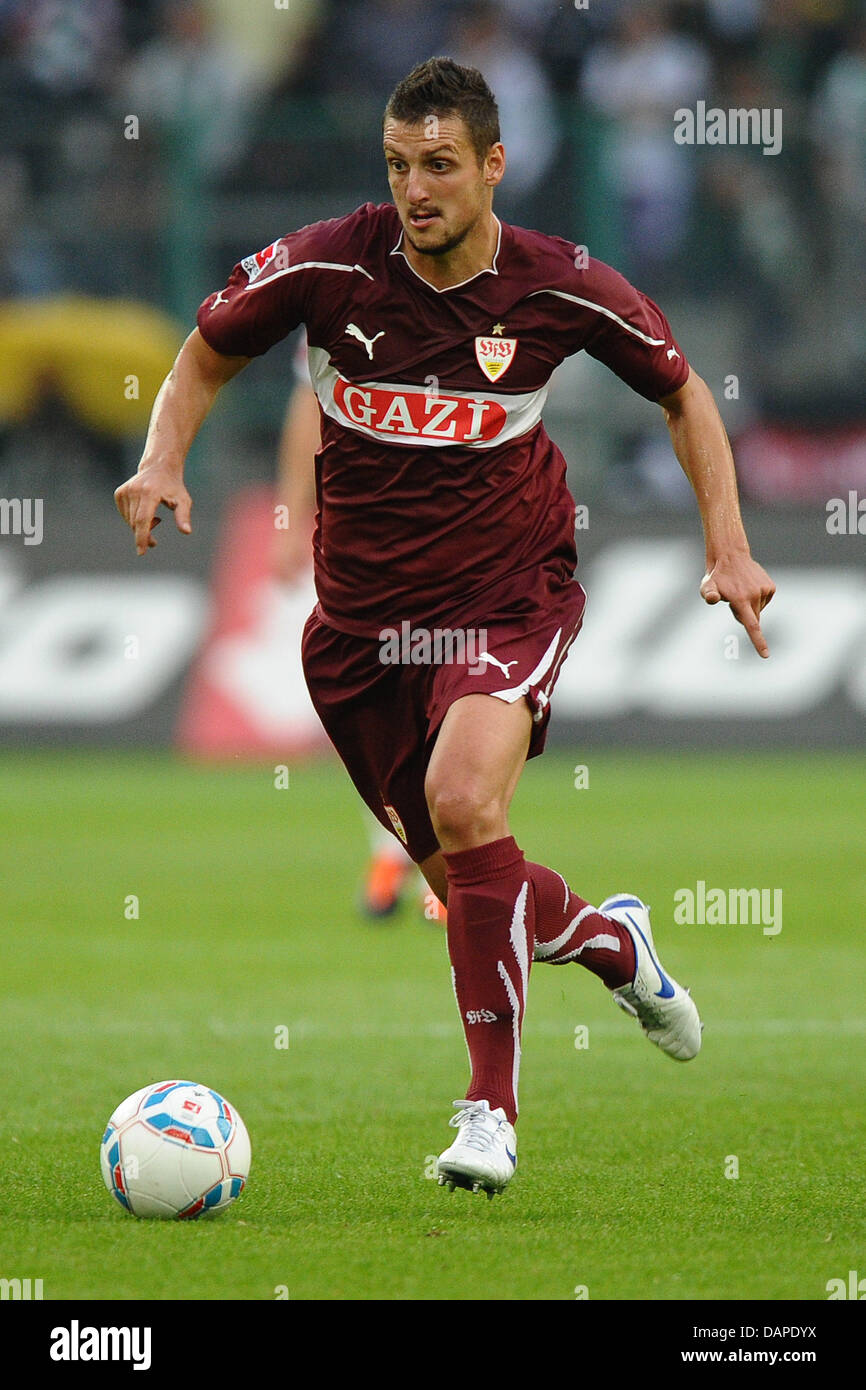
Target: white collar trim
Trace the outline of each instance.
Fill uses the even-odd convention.
[[[465,280],[454,285],[438,288],[425,279],[412,265],[402,248],[405,233],[401,226],[400,237],[390,253],[392,255],[398,254],[402,256],[412,273],[430,289],[439,294],[443,294],[462,287],[470,283],[481,275],[489,273],[498,275],[497,261],[501,245],[502,233],[502,222],[493,214],[498,227],[497,242],[492,265],[484,268]]]

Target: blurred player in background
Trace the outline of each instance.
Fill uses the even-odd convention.
[[[663,411],[675,452],[695,491],[704,531],[707,565],[699,593],[710,604],[726,601],[761,656],[769,655],[759,618],[775,587],[750,552],[740,513],[730,445],[709,388],[691,369],[660,308],[613,270],[565,240],[502,223],[493,213],[493,195],[506,170],[495,100],[480,72],[439,57],[417,67],[393,92],[384,113],[384,149],[393,201],[300,229],[238,263],[224,288],[209,296],[156,402],[140,471],[116,492],[117,504],[145,555],[161,502],[173,509],[179,530],[189,533],[191,500],[182,480],[183,460],[220,387],[303,322],[323,435],[317,457],[316,606],[303,635],[304,670],[314,705],[364,801],[386,829],[389,823],[448,910],[447,937],[454,989],[471,1063],[470,1085],[451,1122],[459,1134],[437,1160],[440,1183],[496,1194],[515,1172],[521,1034],[531,962],[577,963],[596,974],[649,1040],[674,1059],[690,1061],[701,1048],[701,1023],[691,996],[660,966],[647,907],[634,893],[617,893],[596,907],[580,897],[556,871],[528,860],[509,832],[508,810],[525,760],[543,751],[556,677],[581,624],[586,595],[576,581],[575,508],[566,484],[566,463],[540,422],[550,376],[564,357],[585,349]],[[431,632],[466,639],[457,661],[432,655]],[[410,628],[411,651],[388,635]]]
[[[289,526],[274,529],[273,573],[279,581],[291,587],[305,581],[312,569],[312,545],[316,508],[314,459],[321,443],[319,404],[311,383],[306,356],[306,334],[301,336],[293,361],[295,380],[286,408],[278,446],[276,500],[287,508]],[[370,853],[359,901],[361,912],[375,921],[393,916],[416,881],[417,868],[400,841],[367,810],[366,817]],[[444,925],[447,912],[423,880],[420,907],[426,920]]]

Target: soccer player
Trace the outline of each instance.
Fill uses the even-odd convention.
[[[525,759],[542,752],[556,677],[581,623],[586,594],[575,580],[574,504],[566,485],[566,463],[540,422],[549,376],[563,357],[583,349],[610,367],[628,386],[661,406],[677,457],[694,488],[703,524],[707,566],[699,591],[708,604],[727,601],[761,656],[769,655],[759,617],[775,586],[751,556],[740,514],[731,450],[710,390],[689,365],[661,310],[610,267],[581,255],[569,241],[500,223],[492,199],[506,168],[494,97],[478,71],[435,57],[413,70],[391,94],[383,119],[384,150],[393,202],[300,229],[236,265],[224,289],[210,295],[158,396],[138,473],[114,494],[141,555],[152,545],[159,504],[172,508],[180,532],[189,534],[191,500],[181,477],[185,454],[221,386],[300,323],[306,324],[310,370],[321,413],[314,550],[318,603],[306,626],[301,649],[312,700],[359,793],[382,824],[393,828],[447,909],[447,939],[456,996],[471,1062],[470,1084],[451,1119],[457,1138],[438,1158],[439,1182],[495,1194],[515,1170],[521,1032],[531,962],[579,963],[597,976],[653,1043],[674,1059],[691,1060],[700,1048],[701,1027],[695,1003],[659,964],[645,903],[627,892],[593,906],[551,868],[528,862],[508,830],[508,808]],[[436,635],[463,638],[462,660],[450,661]]]

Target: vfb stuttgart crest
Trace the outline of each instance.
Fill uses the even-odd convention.
[[[407,836],[403,824],[399,815],[394,807],[383,803],[386,812],[397,834],[404,844],[407,844]]]
[[[478,363],[487,378],[492,382],[498,381],[507,371],[514,359],[518,340],[514,338],[488,337],[475,337],[475,352]]]

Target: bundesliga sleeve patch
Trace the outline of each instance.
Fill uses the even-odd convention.
[[[285,247],[281,247],[278,241],[275,241],[258,252],[243,259],[240,263],[242,268],[246,271],[249,283],[255,281],[272,262],[279,268],[286,268],[288,264],[288,253]]]

